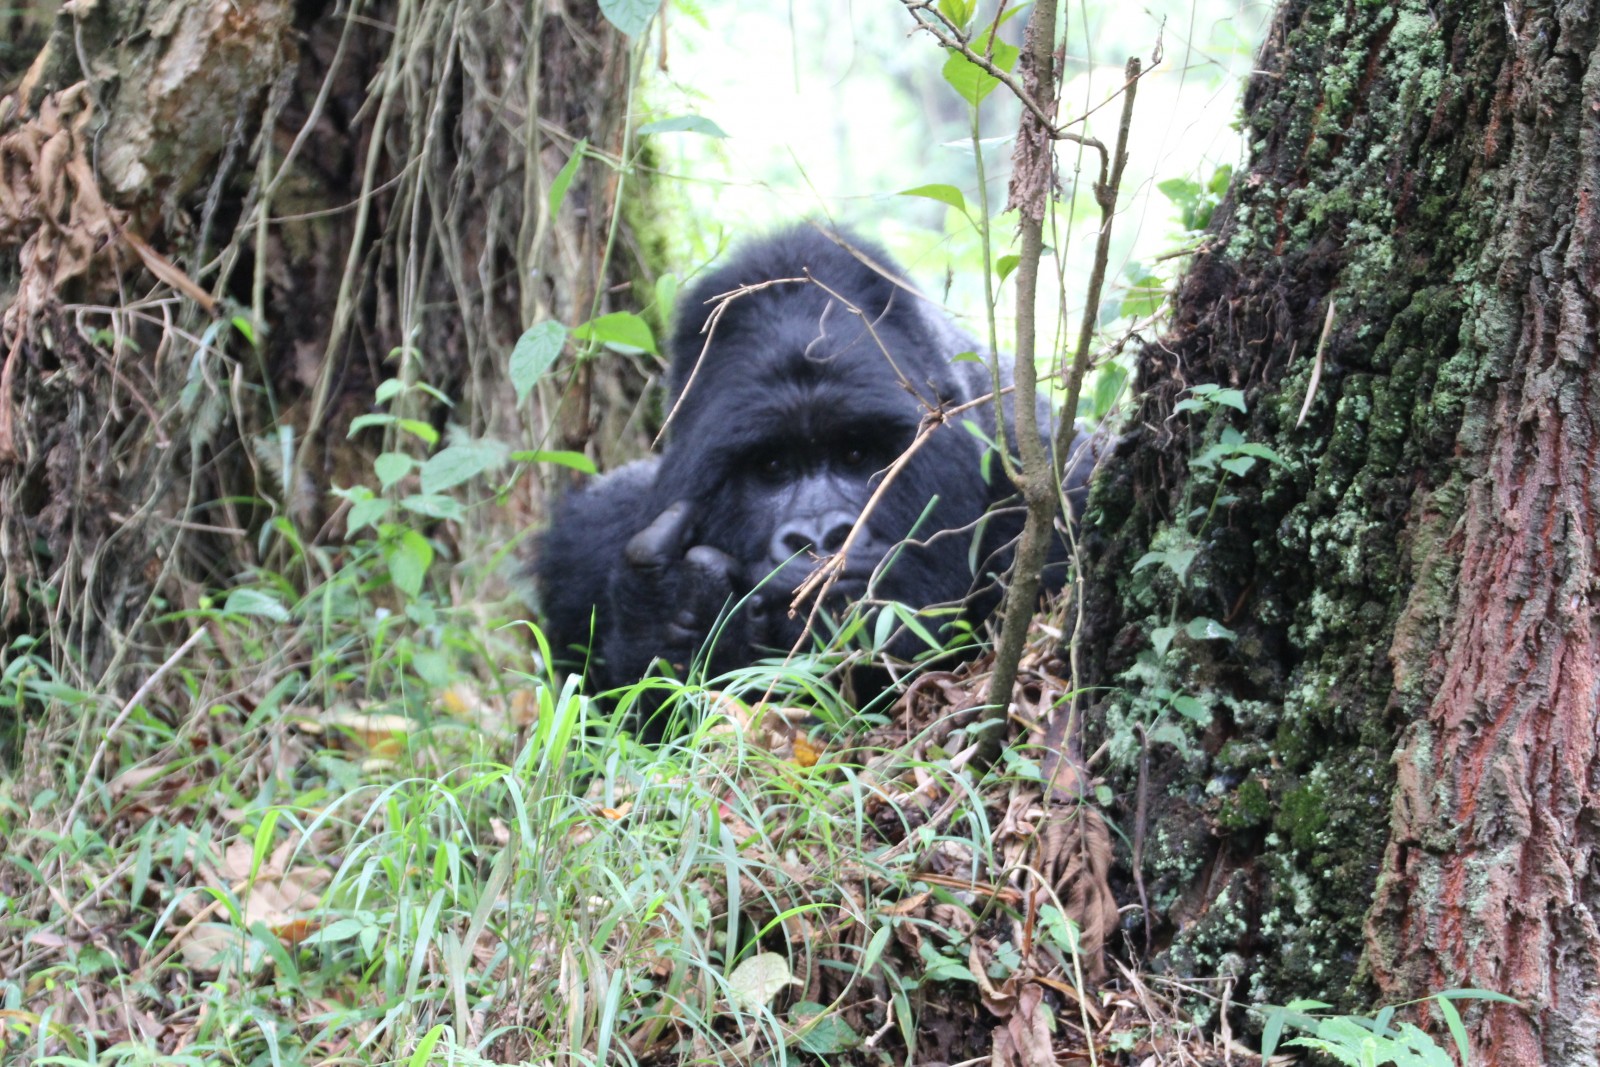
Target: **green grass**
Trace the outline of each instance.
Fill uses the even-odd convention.
[[[389,582],[380,546],[362,543],[296,551],[291,564],[161,621],[185,654],[151,666],[148,693],[123,706],[63,686],[22,647],[7,655],[4,700],[31,723],[24,762],[0,782],[0,1048],[17,1061],[59,1064],[470,1062],[475,1055],[507,1062],[914,1062],[918,1019],[943,983],[972,984],[967,955],[974,930],[1018,918],[995,825],[1017,778],[979,779],[962,765],[958,715],[926,712],[907,735],[904,720],[850,715],[815,660],[747,669],[710,687],[654,680],[618,697],[621,709],[652,687],[677,710],[685,731],[656,749],[638,745],[617,724],[625,719],[566,680],[529,669],[541,661],[511,602],[494,609],[446,602],[441,574],[410,598]],[[1070,957],[1055,948],[1038,958],[1063,981],[1073,981]],[[790,707],[798,726],[756,700],[770,693]]]

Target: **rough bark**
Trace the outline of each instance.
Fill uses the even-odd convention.
[[[1528,1007],[1470,1011],[1477,1050],[1495,1063],[1595,1064],[1599,940],[1593,918],[1597,765],[1594,529],[1597,521],[1595,320],[1596,14],[1592,4],[1293,1],[1281,8],[1245,104],[1251,152],[1181,288],[1173,334],[1140,355],[1140,405],[1098,491],[1086,647],[1091,682],[1114,687],[1097,709],[1142,865],[1159,964],[1184,973],[1238,975],[1258,1000],[1317,995],[1351,1007],[1473,985],[1525,997]],[[1193,462],[1227,427],[1283,457],[1235,477]],[[1243,390],[1249,410],[1176,411],[1191,386],[1213,383]],[[1192,565],[1134,567],[1147,553],[1191,551]],[[1208,717],[1171,701],[1171,692],[1206,697]],[[1193,618],[1215,619],[1237,637],[1208,639]],[[1164,657],[1152,648],[1159,627],[1178,629]],[[1148,738],[1148,776],[1141,776],[1141,738]]]
[[[1454,590],[1444,595],[1420,582],[1398,624],[1391,653],[1398,689],[1419,694],[1424,706],[1403,732],[1388,846],[1367,934],[1373,973],[1383,990],[1399,993],[1465,986],[1495,989],[1521,999],[1528,1010],[1498,1004],[1477,1013],[1472,1038],[1485,1063],[1600,1065],[1600,621],[1597,617],[1596,535],[1600,525],[1600,306],[1600,229],[1593,202],[1600,188],[1600,23],[1593,3],[1506,9],[1508,46],[1495,99],[1503,123],[1489,133],[1504,153],[1496,173],[1494,222],[1474,282],[1484,301],[1475,317],[1484,369],[1496,384],[1491,398],[1472,409],[1474,454],[1463,485],[1446,488],[1465,505],[1449,527],[1439,522],[1449,510],[1422,499],[1413,565],[1419,575],[1454,571]]]
[[[114,689],[136,654],[156,606],[192,606],[200,593],[274,557],[273,522],[291,522],[304,542],[338,540],[343,526],[328,522],[328,486],[368,481],[376,438],[344,444],[350,417],[371,410],[374,385],[387,377],[426,381],[457,402],[415,414],[535,447],[584,447],[601,412],[637,402],[642,368],[609,366],[584,384],[600,392],[573,403],[554,381],[519,409],[501,368],[520,331],[545,316],[573,323],[603,310],[658,250],[624,219],[607,269],[618,175],[598,162],[581,167],[556,218],[547,211],[548,184],[582,139],[614,159],[622,154],[629,81],[629,43],[602,19],[594,3],[479,6],[458,0],[344,3],[159,0],[127,5],[81,0],[60,10],[43,49],[0,107],[0,500],[0,646],[21,635],[73,685]],[[524,525],[544,494],[536,491],[474,518]],[[228,325],[250,322],[259,348]]]

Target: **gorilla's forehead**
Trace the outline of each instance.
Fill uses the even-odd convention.
[[[800,358],[783,360],[776,366],[768,359],[730,368],[705,382],[692,384],[680,424],[682,436],[702,442],[705,447],[729,452],[771,443],[829,440],[866,433],[877,436],[913,431],[924,413],[921,405],[892,373],[864,375],[853,369]],[[695,405],[693,392],[704,384],[706,392]]]
[[[926,369],[905,358],[904,349],[884,346],[864,331],[862,337],[809,339],[799,344],[792,338],[730,338],[707,356],[689,382],[678,417],[707,424],[710,433],[729,422],[771,424],[791,432],[804,423],[814,436],[863,421],[917,422],[926,403],[937,403],[939,389],[927,380]]]

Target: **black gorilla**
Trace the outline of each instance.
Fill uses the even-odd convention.
[[[580,663],[593,635],[590,687],[601,690],[641,679],[661,659],[681,673],[715,632],[708,668],[712,674],[791,647],[802,634],[807,612],[788,617],[792,593],[822,557],[838,551],[891,463],[911,444],[925,415],[991,394],[990,371],[978,360],[953,360],[977,348],[911,287],[881,249],[853,237],[801,226],[747,244],[683,294],[671,343],[671,412],[665,452],[622,468],[563,500],[537,551],[535,576],[551,647]],[[916,608],[966,601],[972,616],[991,610],[997,599],[993,577],[1004,568],[1023,519],[1020,506],[988,514],[1014,493],[998,463],[984,461],[995,429],[987,402],[939,427],[892,482],[851,545],[832,596],[898,601]],[[1067,486],[1077,511],[1089,471],[1088,450],[1080,447]]]

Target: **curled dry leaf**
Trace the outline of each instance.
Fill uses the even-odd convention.
[[[753,1011],[768,1005],[785,986],[801,984],[794,977],[787,960],[777,953],[768,952],[755,955],[739,963],[728,976],[731,999],[736,1008],[746,1011]]]
[[[416,722],[402,715],[379,713],[369,713],[341,704],[324,712],[323,721],[346,748],[375,759],[390,760],[398,758],[402,752],[406,739],[416,728]]]

